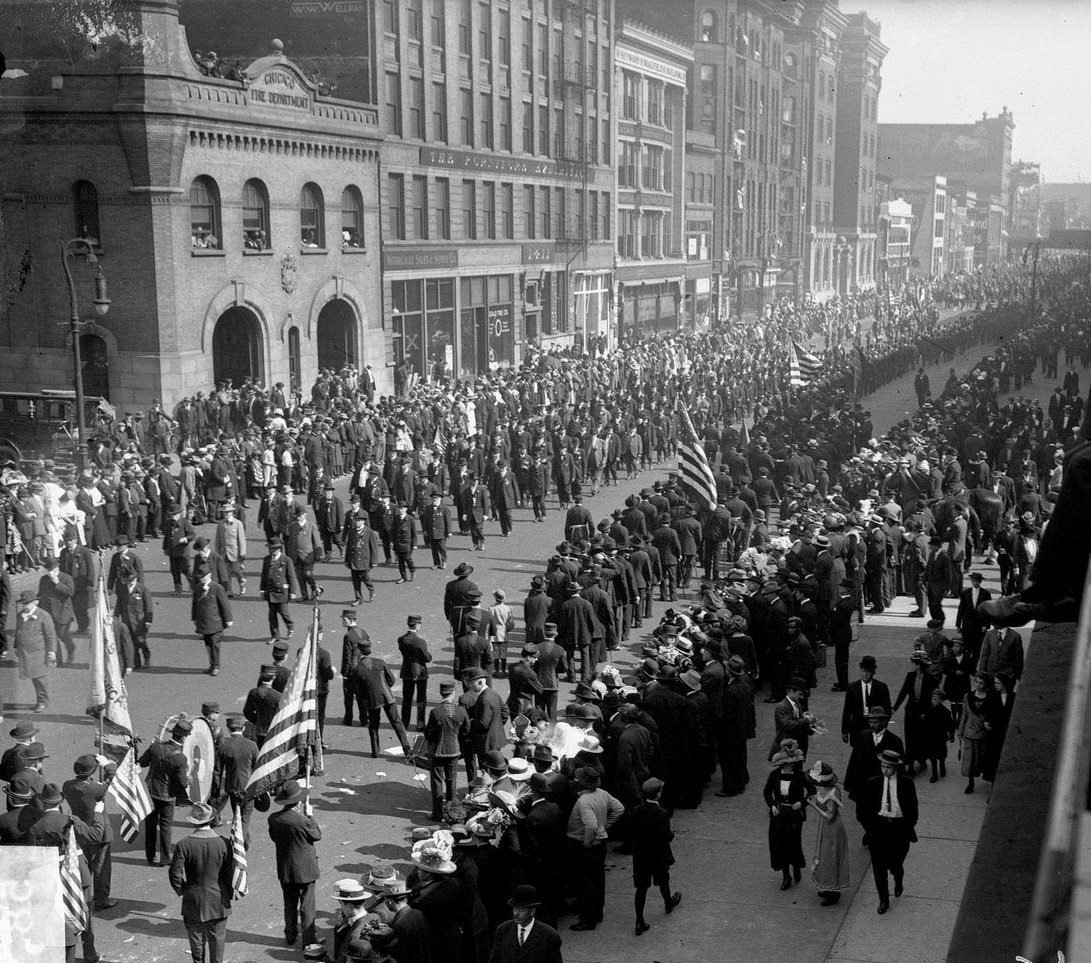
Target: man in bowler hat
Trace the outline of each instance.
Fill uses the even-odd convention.
[[[290,779],[282,784],[272,802],[284,808],[269,817],[269,834],[275,846],[277,873],[283,896],[285,944],[293,946],[302,934],[302,945],[313,944],[316,940],[315,917],[315,883],[319,876],[317,858],[314,843],[322,838],[321,830],[313,818],[299,807],[309,792],[294,779]]]
[[[536,913],[540,904],[539,894],[533,885],[516,885],[508,904],[512,909],[512,919],[501,923],[495,933],[489,963],[562,963],[560,936],[554,928],[536,919]]]

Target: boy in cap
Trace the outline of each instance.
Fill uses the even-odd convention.
[[[653,775],[642,784],[643,801],[630,812],[633,853],[633,876],[635,888],[636,935],[641,935],[650,928],[644,917],[647,893],[653,883],[658,887],[664,901],[665,913],[669,915],[681,901],[681,893],[670,891],[670,867],[675,862],[670,844],[674,837],[668,812],[659,802],[664,782]]]

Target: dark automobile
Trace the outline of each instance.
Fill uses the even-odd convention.
[[[37,392],[0,391],[0,465],[11,463],[20,466],[29,461],[53,459],[59,469],[74,463],[77,437],[75,392],[61,390],[45,390]],[[116,414],[111,405],[99,396],[84,396],[85,425],[89,442],[108,434],[108,426]]]

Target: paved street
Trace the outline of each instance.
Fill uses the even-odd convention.
[[[676,884],[686,899],[667,923],[655,901],[648,917],[653,929],[639,940],[633,936],[629,858],[609,857],[607,921],[593,933],[562,932],[566,961],[717,960],[743,952],[752,960],[774,960],[789,955],[800,962],[942,960],[986,800],[985,791],[965,797],[953,749],[946,781],[921,785],[921,840],[907,860],[907,892],[881,922],[875,916],[876,899],[855,822],[849,818],[853,881],[863,884],[837,907],[823,909],[807,880],[785,893],[768,865],[765,810],[759,795],[772,728],[771,708],[758,702],[758,738],[750,745],[751,787],[745,796],[725,801],[709,794],[700,810],[680,812],[675,821]],[[318,847],[323,879],[319,889],[320,927],[330,941],[331,882],[364,872],[376,858],[403,860],[410,829],[428,823],[428,787],[396,756],[371,760],[364,731],[342,727],[340,682],[335,679],[330,696],[326,776],[315,780],[314,805],[325,837]],[[130,675],[130,700],[135,727],[150,742],[166,716],[182,710],[198,715],[203,700],[219,700],[225,712],[239,711],[261,663],[269,660],[265,606],[255,594],[235,601],[235,623],[218,679],[206,676],[205,650],[189,619],[189,600],[175,597],[160,546],[151,543],[141,549],[156,608],[152,669]],[[430,571],[427,551],[417,550],[418,575],[414,584],[396,586],[397,568],[378,568],[376,602],[361,606],[360,619],[378,651],[397,669],[396,639],[411,611],[425,615],[423,631],[437,659],[430,697],[450,670],[451,648],[441,610],[442,589],[452,567],[465,559],[475,565],[474,579],[486,595],[502,587],[516,607],[560,536],[562,517],[552,504],[547,526],[531,525],[529,509],[518,512],[514,536],[503,540],[490,522],[485,553],[470,553],[469,538],[453,537],[449,572]],[[117,839],[114,848],[114,895],[122,902],[95,920],[98,943],[105,960],[129,963],[186,959],[187,951],[178,903],[162,871],[147,866],[140,838],[132,848]],[[263,817],[255,813],[249,896],[237,903],[229,927],[229,962],[300,959],[300,951],[283,947],[279,889]],[[91,749],[94,727],[84,711],[88,678],[85,665],[53,671],[53,706],[37,719],[50,754],[45,776],[59,783],[70,776],[74,757]],[[878,657],[881,675],[896,693],[907,667],[911,639],[923,626],[904,617],[910,606],[903,597],[882,617],[868,618],[850,665],[866,652]],[[841,696],[829,693],[832,666],[821,675],[811,706],[831,732],[814,743],[810,757],[828,759],[842,774],[849,753],[838,736]],[[352,600],[351,584],[339,562],[320,565],[327,649],[340,658],[339,611]],[[913,404],[912,373],[867,400],[878,432],[903,417]],[[18,706],[5,722],[27,715],[31,691],[8,662],[0,672],[5,700]],[[597,518],[666,471],[666,465],[589,501]],[[296,639],[302,639],[311,609],[295,603]],[[963,371],[988,351],[978,345],[953,363]],[[1053,386],[1038,380],[1022,394],[1045,400]],[[265,549],[255,536],[248,569],[255,574]],[[617,661],[631,665],[640,643],[636,635]],[[948,365],[929,370],[935,390],[942,389]],[[813,845],[813,824],[804,829],[805,852]],[[995,590],[995,569],[986,569],[986,586]],[[393,734],[384,727],[384,748],[395,746]]]

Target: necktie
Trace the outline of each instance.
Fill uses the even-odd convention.
[[[865,714],[867,713],[869,706],[869,691],[870,685],[869,683],[865,683],[862,688],[863,692],[863,706]]]
[[[519,945],[521,946],[525,945],[526,935],[525,927],[520,926],[519,929]]]
[[[884,812],[889,815],[892,815],[891,790],[891,781],[889,777],[885,781],[885,795]]]

